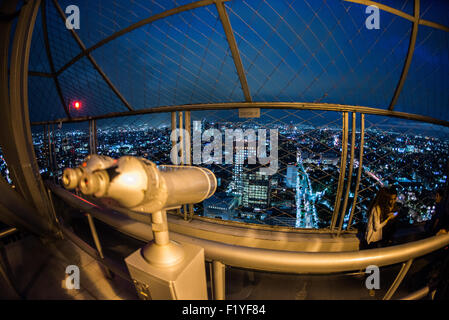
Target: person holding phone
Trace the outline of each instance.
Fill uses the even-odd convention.
[[[366,244],[368,249],[381,247],[383,238],[383,228],[393,219],[399,214],[396,207],[397,191],[395,187],[381,187],[371,205],[369,212],[369,217],[365,235]]]
[[[447,202],[449,202],[445,198],[445,193],[443,187],[435,191],[435,211],[431,219],[426,226],[426,232],[428,236],[432,236],[446,233],[448,229],[449,221],[449,216],[447,206],[448,206]]]

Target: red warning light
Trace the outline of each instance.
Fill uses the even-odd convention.
[[[75,109],[79,109],[81,107],[81,103],[79,101],[75,101],[77,102],[74,102],[74,105]]]

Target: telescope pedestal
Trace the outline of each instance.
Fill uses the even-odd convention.
[[[167,219],[165,210],[159,210],[152,213],[152,227],[154,240],[135,252],[125,259],[129,271],[140,298],[145,299],[151,299],[176,300],[180,299],[203,300],[207,300],[207,291],[204,256],[204,249],[198,246],[185,243],[181,244],[174,241],[170,241],[169,237]]]
[[[176,243],[172,241],[173,245],[181,248],[184,254],[184,258],[179,263],[169,266],[161,267],[148,262],[143,256],[145,247],[136,251],[125,259],[126,264],[137,291],[140,298],[145,300],[149,299],[156,300],[208,300],[205,269],[204,250],[202,247],[186,243]],[[149,246],[151,254],[153,249],[151,249],[157,245],[153,244]],[[156,247],[156,251],[161,249]]]

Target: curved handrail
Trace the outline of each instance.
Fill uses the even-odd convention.
[[[180,111],[194,111],[217,110],[227,110],[253,108],[285,110],[293,109],[304,110],[313,110],[343,112],[356,112],[373,115],[386,116],[429,123],[449,127],[449,121],[437,119],[432,117],[421,115],[397,111],[392,111],[387,109],[350,105],[330,103],[300,102],[273,102],[268,101],[264,102],[233,102],[207,103],[176,105],[171,105],[147,108],[140,109],[132,111],[120,112],[113,112],[101,115],[93,116],[88,116],[54,119],[56,120],[30,122],[32,126],[50,124],[71,123],[82,122],[90,120],[97,120],[146,114],[165,113]]]
[[[419,257],[439,249],[449,244],[449,234],[437,236],[404,244],[384,248],[344,252],[295,252],[254,248],[231,245],[170,232],[171,238],[176,241],[192,243],[204,247],[206,259],[221,262],[227,265],[244,268],[271,272],[294,273],[307,274],[305,273],[321,274],[341,272],[365,269],[368,265],[384,266],[391,265]],[[150,225],[130,218],[119,212],[98,206],[85,200],[58,186],[50,183],[48,185],[53,192],[72,206],[89,213],[96,218],[120,231],[137,239],[148,241],[152,241],[152,230]]]

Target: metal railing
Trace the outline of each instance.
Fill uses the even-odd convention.
[[[221,299],[225,297],[224,275],[224,267],[228,266],[261,271],[297,274],[323,274],[338,273],[364,269],[371,264],[379,267],[392,265],[403,262],[402,267],[397,276],[384,297],[384,299],[391,299],[412,265],[413,260],[444,247],[449,244],[449,234],[434,236],[429,238],[408,243],[384,248],[345,252],[294,252],[245,247],[227,244],[185,235],[178,233],[170,232],[170,238],[176,241],[195,244],[204,248],[206,260],[212,262],[211,278],[213,286],[215,299]],[[122,213],[98,206],[65,190],[58,186],[50,183],[48,186],[54,194],[72,207],[87,213],[115,229],[131,237],[147,242],[152,240],[152,233],[151,224],[144,223],[130,218]]]

